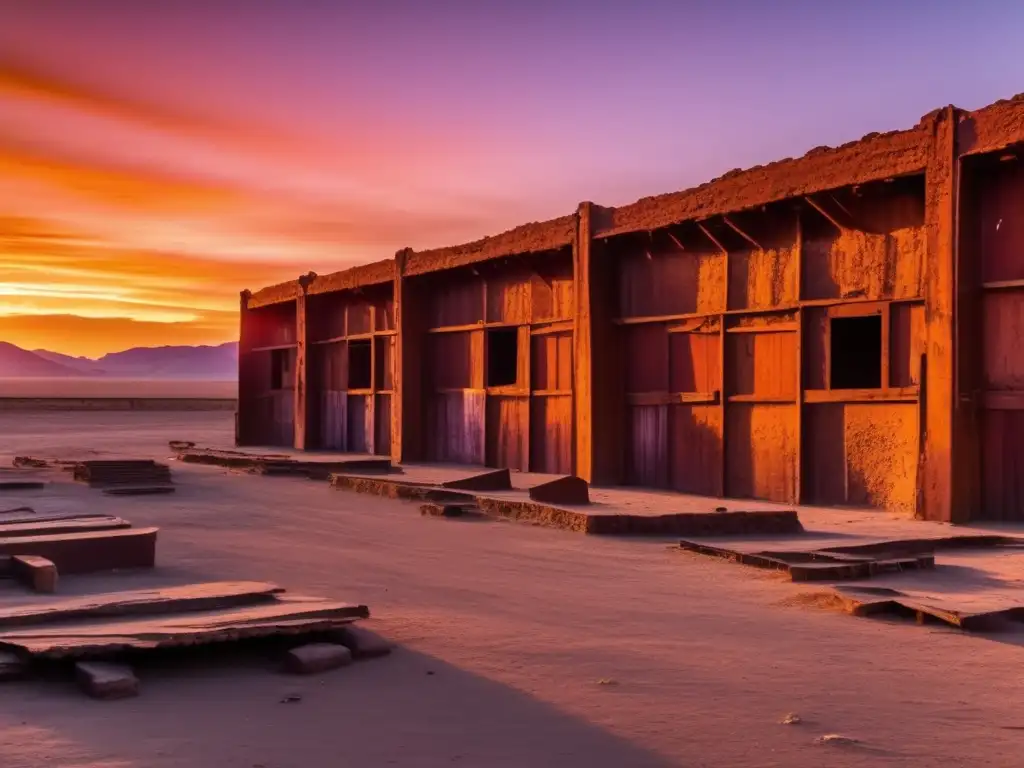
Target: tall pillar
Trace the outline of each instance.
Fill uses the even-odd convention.
[[[593,241],[594,217],[600,210],[591,202],[582,202],[577,210],[577,227],[573,247],[574,277],[576,292],[574,326],[575,412],[574,453],[575,473],[588,482],[602,484],[619,484],[622,480],[624,463],[621,421],[624,399],[622,392],[623,373],[616,329],[612,322],[614,310],[614,276],[611,263],[603,252],[603,246]]]
[[[253,383],[250,375],[249,354],[252,344],[251,340],[252,334],[251,324],[252,318],[248,309],[248,303],[252,293],[247,289],[240,292],[239,334],[238,353],[238,382],[237,387],[234,437],[236,446],[246,445],[248,441],[248,421],[251,417],[251,410],[248,406],[251,400]]]
[[[396,254],[396,261],[394,289],[394,307],[396,334],[394,356],[394,391],[392,398],[391,455],[393,463],[421,460],[424,456],[422,448],[423,413],[423,390],[422,377],[424,334],[419,300],[415,287],[404,274],[408,256],[412,253],[411,249],[404,249]]]
[[[956,341],[958,324],[957,271],[958,156],[956,142],[958,114],[954,107],[946,107],[931,116],[931,147],[926,173],[925,209],[927,240],[925,285],[926,351],[922,380],[924,460],[919,477],[918,516],[929,520],[964,523],[970,516],[970,508],[957,500],[969,486],[968,468],[957,459],[968,443],[960,441],[969,425],[967,418],[970,404],[960,404]]]
[[[293,413],[294,435],[294,449],[305,450],[310,447],[309,378],[308,345],[309,337],[307,315],[309,285],[315,275],[311,273],[298,278],[299,289],[296,300],[296,350]]]

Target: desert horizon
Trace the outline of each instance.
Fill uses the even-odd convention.
[[[97,377],[30,377],[8,378],[0,376],[0,398],[49,398],[62,399],[85,398],[147,398],[232,399],[237,396],[237,380],[215,380],[159,378],[148,379]]]

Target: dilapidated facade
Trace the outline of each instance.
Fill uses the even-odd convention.
[[[917,126],[721,177],[700,187],[609,209],[583,202],[574,215],[528,225],[467,245],[422,252],[403,250],[393,259],[242,294],[238,443],[389,455],[396,461],[455,462],[580,476],[597,484],[625,484],[699,494],[810,504],[883,508],[937,520],[1024,519],[1024,352],[1017,352],[1024,329],[1024,142],[1024,100],[1014,98],[971,113],[948,107],[925,116]]]

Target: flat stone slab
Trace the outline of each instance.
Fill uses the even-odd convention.
[[[534,501],[551,504],[583,505],[590,504],[589,489],[589,484],[577,476],[567,476],[533,486],[529,490],[529,498]]]
[[[35,592],[49,594],[56,593],[59,575],[56,565],[51,561],[43,557],[28,555],[17,555],[12,557],[12,567],[16,577]]]
[[[475,491],[503,491],[512,490],[510,470],[506,468],[486,472],[459,479],[443,482],[442,487],[451,489]]]
[[[79,686],[85,693],[94,698],[107,700],[127,698],[137,696],[139,692],[139,681],[130,667],[124,665],[99,662],[79,662],[75,665],[76,677]]]
[[[330,670],[346,666],[352,662],[353,655],[350,649],[344,645],[329,643],[311,643],[290,650],[286,656],[285,666],[288,671],[294,674],[311,674]]]
[[[337,633],[338,642],[348,648],[355,659],[377,658],[390,654],[393,648],[393,644],[381,637],[377,633],[358,626],[353,625],[345,628]]]

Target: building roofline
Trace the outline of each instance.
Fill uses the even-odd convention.
[[[527,254],[555,250],[571,245],[575,238],[577,217],[573,214],[546,221],[524,224],[502,233],[464,244],[422,251],[410,251],[406,253],[403,275],[410,276],[424,274],[491,260],[505,256]]]

